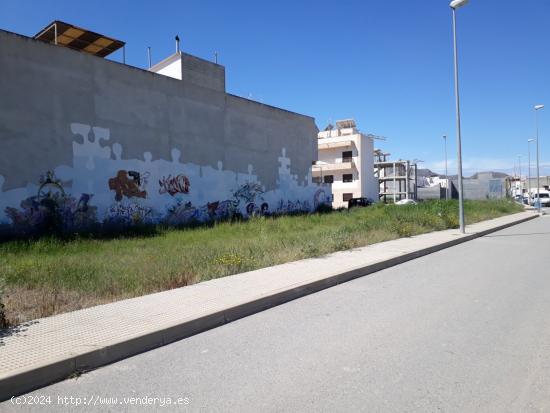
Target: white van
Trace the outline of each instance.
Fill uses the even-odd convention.
[[[540,199],[541,207],[549,207],[550,205],[550,192],[546,190],[542,190],[538,192],[540,193]],[[536,205],[538,204],[537,193],[536,191],[531,191],[533,192],[531,198],[531,205],[535,206]]]

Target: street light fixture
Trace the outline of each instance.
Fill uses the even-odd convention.
[[[536,140],[537,162],[536,160],[537,170],[537,207],[539,214],[541,213],[540,190],[540,180],[539,157],[539,145],[538,122],[538,112],[539,110],[544,108],[544,104],[534,105],[535,116]]]
[[[530,143],[535,141],[534,137],[533,139],[529,139],[527,140],[528,144],[528,183],[527,187],[528,195],[528,204],[531,205],[531,185],[530,187],[531,179],[531,171],[530,152]]]
[[[456,9],[461,7],[465,5],[470,1],[468,0],[453,0],[452,2],[451,0],[450,6],[451,8]]]
[[[459,89],[458,66],[457,35],[456,24],[456,9],[460,8],[468,3],[468,0],[452,0],[449,5],[452,10],[453,34],[454,56],[454,77],[455,89],[456,111],[457,139],[457,171],[459,203],[459,216],[460,232],[464,234],[465,232],[464,207],[463,192],[462,161],[461,138],[460,109]]]

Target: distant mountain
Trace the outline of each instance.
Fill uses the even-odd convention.
[[[427,178],[436,177],[445,178],[445,174],[438,174],[426,168],[416,170],[418,178]],[[464,178],[477,179],[480,173],[492,173],[494,178],[505,178],[509,176],[508,174],[501,172],[487,171],[482,172],[477,172],[472,175],[468,177],[464,175]],[[453,175],[449,175],[449,179],[457,179],[457,175],[455,174]]]
[[[486,173],[492,173],[494,178],[505,178],[509,176],[508,174],[500,172],[483,172]],[[479,178],[478,177],[479,172],[477,172],[470,177],[470,178],[475,179]]]
[[[425,168],[421,168],[417,169],[417,176],[420,177],[430,178],[431,177],[436,177],[440,175],[436,173],[435,173],[429,169]]]
[[[470,176],[464,176],[465,179],[477,179],[479,174],[481,174],[492,173],[494,178],[505,178],[511,176],[508,174],[500,172],[488,171],[484,171],[482,172],[477,172]],[[458,175],[454,174],[456,175],[449,175],[449,179],[456,180]]]

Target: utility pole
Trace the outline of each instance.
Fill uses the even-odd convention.
[[[537,200],[538,206],[537,208],[540,215],[541,213],[540,190],[540,178],[539,157],[540,159],[539,150],[539,144],[538,121],[538,112],[539,110],[544,108],[544,105],[540,104],[534,106],[535,114],[536,141],[537,157],[536,166],[537,164]]]
[[[528,139],[528,183],[527,187],[528,195],[528,205],[531,205],[531,169],[530,150],[530,143],[535,141],[535,139]]]
[[[459,90],[458,58],[457,35],[456,10],[461,7],[467,4],[469,0],[453,0],[450,4],[452,11],[453,38],[454,52],[454,78],[455,90],[456,112],[457,142],[457,174],[458,184],[459,206],[459,221],[460,231],[463,235],[465,231],[464,209],[463,188],[462,163],[461,129],[460,105]]]
[[[448,176],[448,171],[447,152],[447,136],[445,135],[443,135],[444,142],[445,156],[445,169],[446,189],[446,200],[450,199],[449,198],[449,192],[450,184]]]
[[[522,199],[523,196],[522,185],[521,176],[522,178],[521,169],[521,155],[518,155],[518,160],[519,178],[519,192]]]

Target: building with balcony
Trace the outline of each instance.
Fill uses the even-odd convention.
[[[378,201],[378,181],[374,175],[373,142],[371,137],[362,133],[357,129],[355,121],[351,119],[336,121],[336,127],[329,125],[325,130],[318,133],[318,160],[312,167],[313,182],[332,184],[333,202],[333,208],[347,207],[349,199],[363,197]]]

